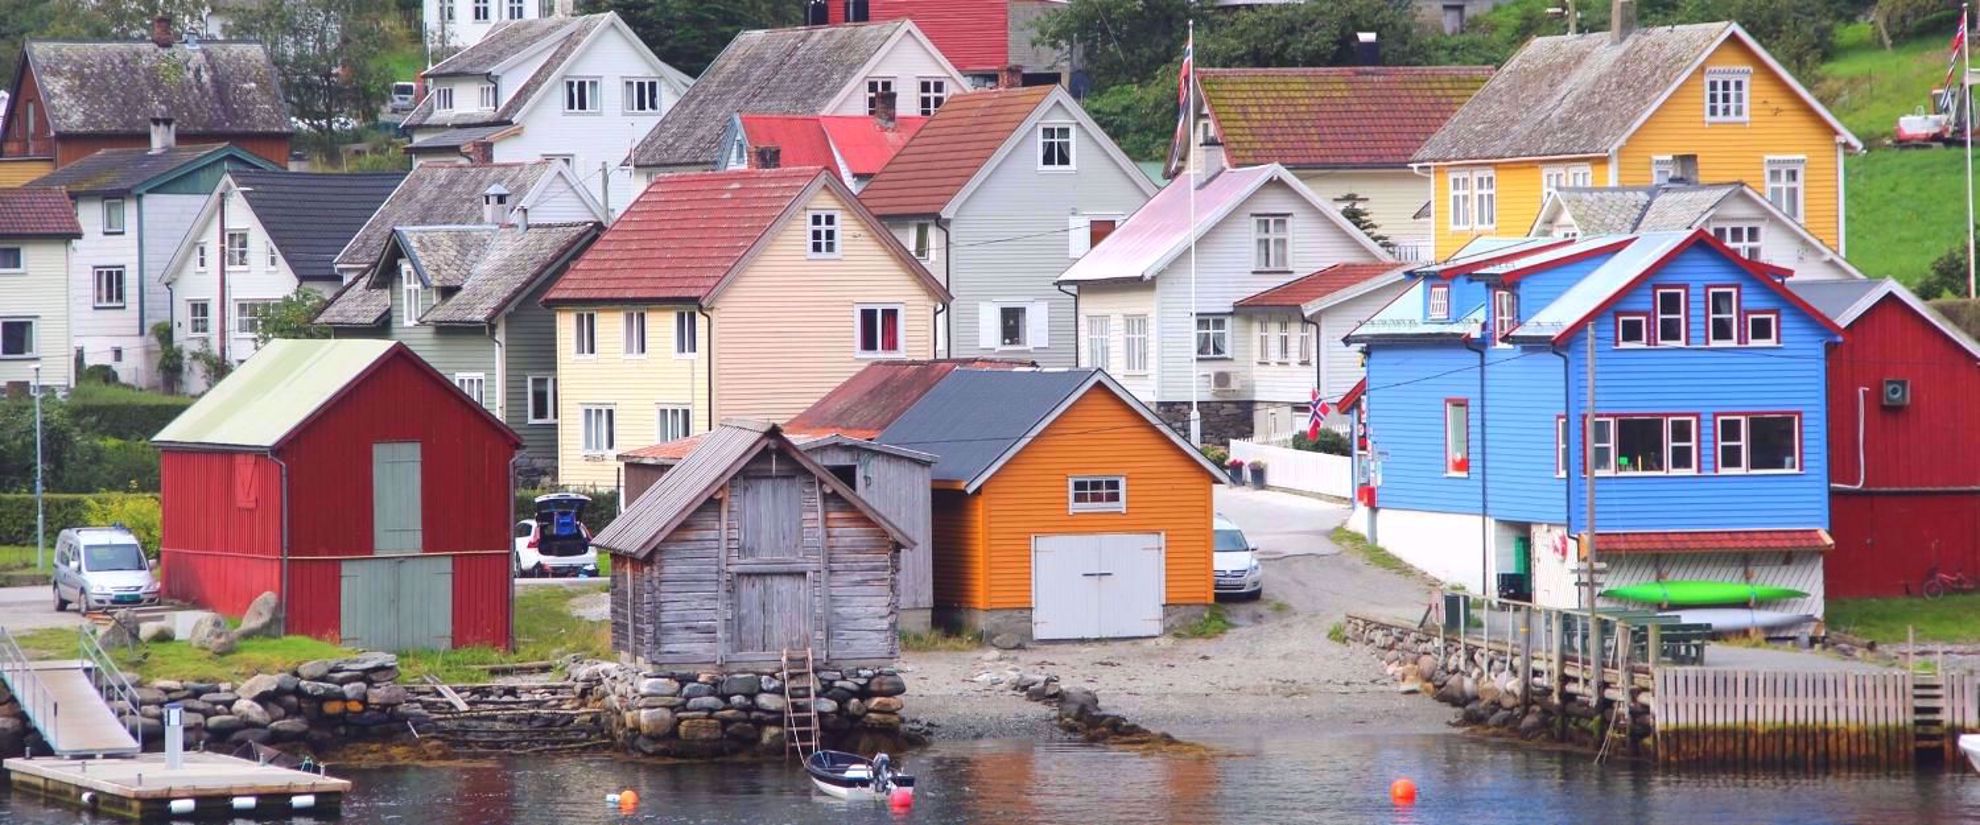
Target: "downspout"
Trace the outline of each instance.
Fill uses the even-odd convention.
[[[1866,445],[1865,440],[1865,399],[1871,388],[1858,386],[1856,425],[1857,423],[1858,469],[1858,479],[1854,485],[1835,484],[1833,489],[1852,490],[1860,490],[1865,487],[1867,480]]]
[[[519,594],[517,588],[516,565],[517,559],[512,540],[509,547],[512,558],[510,583],[511,589],[511,598],[509,602],[509,624],[505,649],[513,650],[516,633],[516,611],[514,607],[516,598]],[[526,454],[519,452],[511,458],[508,467],[508,491],[507,506],[511,508],[510,519],[514,518],[513,508],[516,497],[518,463],[526,460]]]
[[[707,405],[707,419],[704,423],[705,431],[712,429],[717,419],[714,375],[715,365],[713,318],[705,309],[697,305],[695,311],[705,321],[703,327],[707,344],[706,349],[707,362],[705,373],[705,394]],[[701,344],[697,343],[698,352]],[[691,421],[689,430],[692,431]]]
[[[485,329],[494,346],[495,356],[495,381],[496,389],[494,395],[496,403],[495,415],[507,424],[506,407],[506,346],[505,319],[491,324],[485,324]]]
[[[138,301],[137,332],[140,339],[139,351],[143,349],[142,340],[146,333],[145,327],[146,311],[146,292],[144,288],[147,283],[145,275],[145,243],[143,197],[143,193],[133,193],[130,203],[136,215],[137,250],[136,261],[136,282],[138,286]],[[126,281],[126,290],[130,282]]]
[[[1462,346],[1477,353],[1479,360],[1478,392],[1479,422],[1479,441],[1477,455],[1482,460],[1476,463],[1479,470],[1480,491],[1481,583],[1480,595],[1488,598],[1496,595],[1490,585],[1490,559],[1491,553],[1489,503],[1489,458],[1487,437],[1489,409],[1486,399],[1486,354],[1488,347],[1481,344],[1474,348],[1474,341],[1468,339]]]
[[[953,304],[954,290],[952,283],[953,265],[953,242],[951,230],[948,221],[938,216],[935,224],[943,233],[943,287],[951,293]],[[948,308],[949,318],[948,323],[943,331],[947,340],[941,342],[943,347],[942,354],[947,357],[954,358],[954,318],[953,305]]]
[[[1566,435],[1574,429],[1572,425],[1575,417],[1572,413],[1573,402],[1571,359],[1557,344],[1549,347],[1550,353],[1561,359],[1563,372],[1563,419],[1566,423],[1566,431],[1561,433],[1562,440],[1567,442]],[[1571,535],[1571,520],[1574,507],[1572,499],[1573,484],[1571,470],[1574,465],[1574,454],[1571,449],[1567,454],[1567,460],[1562,463],[1564,507],[1562,521],[1563,528]],[[1573,445],[1578,446],[1584,442],[1580,439],[1573,439]],[[1587,472],[1587,457],[1583,455],[1584,472]]]
[[[290,562],[291,554],[289,504],[290,500],[289,471],[287,464],[275,455],[272,450],[267,454],[269,459],[277,464],[280,471],[281,525],[280,584],[281,588],[279,617],[283,635],[288,635],[290,629],[287,622],[293,596],[291,587]]]
[[[1312,333],[1305,337],[1312,342],[1311,349],[1308,354],[1312,359],[1314,386],[1316,390],[1322,390],[1322,401],[1329,400],[1325,398],[1323,366],[1324,360],[1321,356],[1322,343],[1320,326],[1305,315],[1302,307],[1301,324],[1303,329],[1310,328]],[[1354,450],[1350,447],[1351,455]]]
[[[1075,333],[1071,342],[1075,368],[1080,366],[1082,347],[1081,337],[1078,333],[1080,320],[1079,307],[1079,295],[1077,291],[1068,291],[1064,285],[1055,282],[1054,286],[1056,290],[1071,297],[1073,301],[1073,317]],[[1109,365],[1085,365],[1099,369],[1107,369]]]

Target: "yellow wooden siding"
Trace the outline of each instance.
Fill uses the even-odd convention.
[[[617,483],[618,462],[610,456],[592,457],[583,454],[581,407],[610,404],[614,409],[615,453],[649,446],[658,440],[658,407],[684,405],[692,407],[692,428],[695,434],[709,429],[705,318],[697,327],[699,357],[676,357],[674,351],[675,313],[693,311],[690,307],[610,307],[560,308],[557,313],[558,415],[558,484],[610,488]],[[624,356],[625,312],[637,309],[646,311],[647,353],[643,356]],[[575,316],[580,312],[597,313],[596,355],[580,357],[573,354]]]
[[[1839,174],[1835,132],[1816,109],[1803,100],[1783,78],[1769,70],[1758,54],[1737,39],[1728,39],[1704,62],[1627,141],[1619,154],[1620,182],[1624,185],[1648,185],[1652,180],[1653,157],[1681,154],[1698,154],[1701,180],[1705,182],[1743,181],[1764,195],[1766,191],[1765,164],[1766,157],[1805,157],[1805,226],[1832,248],[1840,248],[1841,218],[1838,209]],[[1745,67],[1753,70],[1749,84],[1749,123],[1707,123],[1705,119],[1705,70],[1714,67]]]
[[[1162,533],[1165,537],[1166,604],[1204,604],[1213,601],[1212,526],[1212,479],[1199,464],[1112,393],[1096,388],[1077,400],[1036,439],[1001,468],[975,495],[982,500],[983,582],[968,595],[981,600],[963,606],[990,609],[1030,608],[1032,603],[1032,540],[1035,535],[1094,533]],[[1120,475],[1126,478],[1126,513],[1069,513],[1068,478],[1089,475]]]
[[[19,246],[23,260],[23,270],[17,274],[0,274],[0,292],[8,299],[0,304],[0,318],[33,318],[35,357],[0,359],[0,385],[34,381],[34,365],[42,366],[39,379],[44,384],[54,386],[72,386],[72,341],[70,325],[69,241],[62,239],[27,239],[11,240],[0,238],[0,246]]]
[[[868,304],[900,305],[903,311],[902,358],[931,358],[933,315],[939,301],[903,261],[884,248],[885,226],[865,226],[834,192],[823,188],[772,237],[768,245],[714,300],[712,308],[718,418],[751,417],[782,421],[800,412],[875,359],[856,356],[856,306]],[[808,210],[831,209],[840,211],[841,258],[808,259]]]
[[[932,497],[933,587],[934,603],[939,606],[979,606],[983,604],[984,568],[982,533],[982,497],[956,490],[935,490]]]
[[[1541,161],[1517,161],[1436,167],[1435,182],[1434,218],[1436,223],[1435,248],[1437,260],[1445,259],[1474,239],[1481,236],[1520,237],[1526,236],[1542,205],[1543,167],[1588,164],[1593,184],[1599,186],[1608,184],[1608,164],[1604,158],[1591,158]],[[1494,169],[1496,186],[1496,217],[1493,226],[1454,230],[1451,226],[1449,174],[1454,170],[1474,170],[1487,167]]]
[[[54,163],[52,158],[0,158],[0,188],[8,188],[19,187],[53,171]]]

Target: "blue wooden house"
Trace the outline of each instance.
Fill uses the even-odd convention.
[[[1408,289],[1346,339],[1367,349],[1367,386],[1353,397],[1358,491],[1354,524],[1401,558],[1449,582],[1487,593],[1507,588],[1548,606],[1576,606],[1577,537],[1587,529],[1586,472],[1595,475],[1595,537],[1609,588],[1654,581],[1701,580],[1783,585],[1809,595],[1764,608],[1820,617],[1823,554],[1829,547],[1825,356],[1842,331],[1783,286],[1789,270],[1744,258],[1702,230],[1632,235],[1483,242],[1449,261],[1412,270]],[[1592,417],[1593,439],[1585,443],[1583,427]]]

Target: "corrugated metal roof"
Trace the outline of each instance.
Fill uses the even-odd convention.
[[[1290,167],[1396,167],[1406,165],[1412,156],[1493,74],[1490,66],[1386,67],[1388,66],[1263,68],[1199,68],[1198,84],[1231,164],[1252,165],[1274,162]]]
[[[881,216],[939,214],[1011,137],[1014,131],[1047,101],[1056,87],[1035,87],[977,91],[950,97],[916,136],[861,192],[861,201]]]
[[[933,480],[968,483],[975,480],[1094,377],[1093,369],[1037,371],[957,369],[945,376],[878,436],[877,441],[940,456],[930,473]]]
[[[1468,309],[1452,306],[1453,318],[1448,321],[1432,321],[1424,318],[1425,294],[1429,280],[1420,278],[1373,316],[1355,328],[1345,339],[1349,344],[1381,339],[1404,338],[1458,338],[1478,335],[1482,330],[1485,313],[1484,303]]]
[[[835,432],[862,438],[873,438],[892,424],[946,376],[958,369],[999,369],[1008,370],[1035,367],[1033,362],[995,359],[949,359],[945,360],[885,361],[869,364],[788,422],[785,428],[792,433]]]
[[[1828,317],[1840,323],[1847,323],[1846,314],[1868,295],[1883,290],[1887,281],[1881,279],[1814,281],[1803,281],[1791,279],[1787,285],[1790,290]]]
[[[1692,232],[1664,232],[1639,234],[1612,257],[1564,291],[1556,300],[1532,313],[1507,338],[1515,340],[1551,340],[1579,322],[1610,298],[1636,280],[1645,270],[1688,241]],[[1597,242],[1595,238],[1583,238],[1576,246]],[[1527,259],[1512,262],[1515,266],[1524,264]],[[1611,237],[1601,241],[1612,242],[1619,239]]]
[[[1270,165],[1225,170],[1201,185],[1195,193],[1196,226],[1190,227],[1189,181],[1181,180],[1163,189],[1058,278],[1059,283],[1151,278],[1194,238],[1219,221],[1260,187],[1282,176],[1294,187],[1304,187],[1279,165]]]
[[[271,449],[283,442],[296,427],[338,396],[353,382],[400,345],[386,340],[304,340],[278,339],[269,342],[151,439],[160,446],[180,445],[259,449]]]
[[[869,0],[868,19],[874,21],[912,19],[941,53],[963,72],[994,72],[1011,62],[1008,43],[1009,7],[1011,0]],[[844,3],[828,4],[829,21],[835,24],[844,24]]]
[[[16,238],[29,237],[80,238],[82,234],[74,205],[63,189],[51,187],[0,189],[0,237]]]
[[[1607,533],[1597,533],[1597,547],[1601,553],[1712,553],[1826,551],[1833,548],[1833,541],[1826,531],[1819,529],[1776,529],[1770,530],[1698,531]]]
[[[1298,308],[1336,293],[1356,287],[1375,279],[1381,279],[1403,272],[1409,265],[1390,262],[1372,263],[1340,263],[1237,301],[1234,306],[1238,308]]]
[[[874,118],[863,116],[822,116],[817,119],[852,175],[875,176],[924,128],[931,118],[919,116],[897,117],[893,128],[882,128]]]

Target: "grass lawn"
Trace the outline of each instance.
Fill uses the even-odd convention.
[[[36,569],[36,548],[32,546],[0,545],[0,572],[21,571],[30,571]],[[53,554],[52,540],[49,546],[43,549],[44,561]]]
[[[1958,594],[1932,600],[1913,597],[1858,599],[1831,599],[1826,606],[1826,619],[1831,628],[1880,643],[1902,643],[1907,641],[1907,628],[1915,628],[1919,642],[1980,643],[1980,594]]]
[[[1381,569],[1413,576],[1422,576],[1422,572],[1377,545],[1369,543],[1364,537],[1343,527],[1336,527],[1329,537],[1335,544],[1372,565]]]
[[[1815,92],[1848,129],[1868,145],[1877,145],[1890,136],[1898,117],[1928,103],[1930,92],[1942,82],[1946,74],[1948,34],[1920,37],[1885,50],[1869,23],[1858,23],[1835,30],[1833,57],[1823,64]]]
[[[1933,261],[1964,240],[1961,227],[1964,221],[1963,152],[1955,149],[1878,149],[1846,160],[1846,186],[1848,202],[1848,258],[1869,277],[1893,277],[1906,284],[1915,284],[1927,274]]]
[[[467,648],[450,651],[417,651],[402,653],[399,660],[403,679],[415,679],[428,673],[448,683],[488,682],[489,672],[472,666],[524,662],[551,661],[573,654],[597,658],[610,658],[609,623],[578,618],[570,613],[570,602],[580,597],[605,592],[606,586],[602,583],[589,586],[539,586],[519,588],[515,606],[516,647],[513,652],[506,653],[490,648]]]

